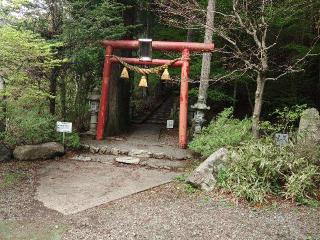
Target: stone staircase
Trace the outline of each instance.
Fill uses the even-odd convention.
[[[99,141],[88,139],[82,141],[82,147],[84,151],[81,155],[76,156],[74,160],[87,161],[96,161],[105,163],[110,161],[116,164],[129,165],[133,165],[150,168],[165,169],[175,171],[182,171],[187,163],[192,159],[191,153],[185,149],[180,149],[175,145],[171,145],[165,142],[160,141],[160,134],[166,126],[166,121],[170,118],[171,112],[174,107],[176,101],[176,97],[168,97],[146,121],[142,124],[136,124],[132,125],[132,131],[125,135],[116,137],[110,137],[103,141]]]
[[[146,124],[135,126],[135,130],[132,133],[125,137],[109,138],[103,141],[87,140],[82,142],[83,153],[73,159],[75,160],[86,161],[111,162],[129,165],[136,165],[151,168],[157,168],[175,171],[182,171],[185,165],[192,159],[192,155],[188,150],[179,148],[165,144],[161,144],[158,140],[158,133],[160,129],[159,125]]]
[[[145,123],[150,124],[156,124],[164,126],[166,126],[166,122],[169,118],[170,119],[171,112],[174,106],[175,101],[175,97],[169,96],[159,108],[147,119]]]

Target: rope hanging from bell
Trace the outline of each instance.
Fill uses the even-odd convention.
[[[167,81],[171,80],[170,74],[168,68],[164,68],[166,69],[163,71],[162,77],[161,75],[161,80]]]
[[[139,86],[140,87],[147,88],[148,86],[147,79],[145,75],[143,75],[140,81]]]
[[[123,79],[129,79],[129,75],[128,71],[126,67],[123,68],[120,78],[121,77]]]

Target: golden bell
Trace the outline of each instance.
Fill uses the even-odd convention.
[[[171,80],[170,74],[167,68],[166,68],[163,73],[161,77],[161,80],[167,80],[165,81]]]
[[[129,79],[129,75],[128,71],[126,67],[123,68],[120,78],[121,77],[123,79]]]
[[[139,86],[139,87],[143,87],[147,88],[148,87],[147,80],[146,76],[143,75],[140,81]]]

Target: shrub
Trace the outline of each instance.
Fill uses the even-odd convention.
[[[265,121],[261,122],[259,127],[261,132],[265,135],[273,135],[276,133],[289,133],[292,135],[296,129],[300,119],[302,113],[307,107],[307,105],[294,105],[296,106],[289,107],[285,107],[281,109],[276,109],[270,116],[274,120],[272,124],[270,121]]]
[[[78,133],[74,132],[70,134],[68,134],[70,133],[66,134],[65,139],[65,146],[71,149],[79,149],[81,145],[80,142],[80,138]]]
[[[31,144],[36,144],[50,141],[55,140],[55,119],[51,114],[47,113],[40,113],[33,109],[25,110],[12,108],[8,114],[7,123],[7,128],[5,132],[1,134],[1,138],[2,138],[4,142],[10,145]]]
[[[202,155],[202,156],[207,157],[218,149],[222,147],[227,147],[235,146],[239,145],[242,141],[250,139],[251,137],[250,129],[251,125],[251,121],[247,119],[241,120],[232,118],[233,108],[228,108],[221,112],[218,116],[216,121],[212,121],[209,126],[204,128],[200,134],[194,137],[189,146],[191,150]]]
[[[302,155],[299,149],[292,143],[285,147],[276,146],[273,141],[268,139],[257,141],[250,141],[237,148],[233,153],[229,155],[229,165],[219,173],[218,180],[220,186],[229,190],[239,197],[245,198],[249,201],[256,203],[261,203],[265,201],[268,194],[275,194],[283,196],[288,199],[293,199],[295,200],[315,197],[319,184],[319,174],[320,168],[314,163],[314,159],[306,155]]]

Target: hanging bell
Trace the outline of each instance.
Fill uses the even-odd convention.
[[[148,87],[147,80],[146,76],[144,75],[143,75],[140,81],[139,86],[140,87],[148,88],[146,87]]]
[[[166,81],[171,80],[170,74],[168,70],[168,68],[166,68],[163,73],[161,77],[161,80],[165,80]]]
[[[123,68],[120,78],[121,77],[123,79],[129,79],[129,75],[128,71],[126,67]]]

